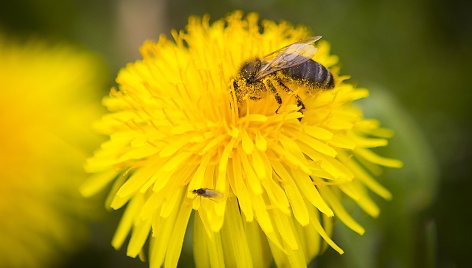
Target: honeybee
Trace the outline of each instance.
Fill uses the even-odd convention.
[[[203,197],[210,198],[221,197],[222,195],[221,193],[207,188],[198,188],[200,189],[196,189],[192,190],[192,193],[196,194]]]
[[[293,81],[306,85],[310,90],[327,89],[331,89],[336,85],[332,74],[323,65],[311,59],[318,50],[312,45],[322,37],[320,36],[315,36],[310,38],[288,45],[263,57],[248,61],[241,67],[237,79],[233,80],[233,87],[237,98],[239,102],[246,96],[254,100],[261,99],[268,90],[273,94],[278,106],[276,113],[282,105],[282,98],[273,83],[292,95],[294,92],[284,84],[284,82]],[[298,105],[302,111],[305,107],[302,101],[298,95],[294,94]],[[272,79],[262,79],[269,76]]]

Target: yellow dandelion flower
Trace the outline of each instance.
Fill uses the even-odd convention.
[[[282,74],[277,71],[261,79],[265,84],[246,83],[238,74],[242,65],[249,60],[262,57],[287,45],[310,38],[307,28],[269,21],[259,22],[257,15],[235,12],[224,19],[210,23],[208,17],[191,17],[185,31],[172,31],[173,42],[161,36],[157,43],[145,42],[141,51],[143,58],[121,70],[117,79],[119,86],[103,101],[110,111],[97,126],[110,137],[87,163],[86,168],[94,176],[81,188],[85,195],[93,194],[115,181],[107,203],[113,210],[128,205],[112,242],[114,248],[121,248],[127,236],[131,236],[126,253],[133,258],[141,253],[146,242],[150,238],[149,257],[151,267],[176,267],[185,235],[193,211],[193,248],[197,265],[203,267],[268,267],[273,259],[277,266],[303,267],[322,251],[324,241],[341,254],[343,250],[331,240],[332,219],[338,218],[353,230],[361,234],[365,231],[343,207],[342,198],[347,195],[369,214],[375,217],[380,211],[368,194],[368,189],[387,199],[391,193],[373,179],[371,173],[379,171],[377,165],[399,167],[401,162],[376,155],[370,148],[386,145],[391,131],[380,128],[377,121],[363,118],[361,111],[352,105],[353,101],[367,96],[368,91],[345,83],[336,66],[338,58],[329,54],[328,42],[318,41],[314,60],[329,69],[336,85],[330,90],[314,90],[304,81],[284,79],[288,90],[276,83]],[[273,84],[278,97],[268,85],[269,81]]]
[[[85,231],[85,226],[80,217],[87,216],[82,210],[92,208],[83,198],[77,189],[85,177],[83,164],[88,154],[99,141],[90,124],[90,120],[99,119],[99,110],[95,104],[98,98],[98,89],[93,85],[100,81],[96,74],[99,69],[98,61],[93,56],[62,46],[51,47],[39,41],[32,41],[27,44],[19,44],[8,41],[0,36],[0,204],[0,267],[47,267],[59,260],[64,249],[71,249]]]

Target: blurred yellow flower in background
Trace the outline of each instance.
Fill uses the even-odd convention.
[[[81,196],[77,187],[84,180],[83,162],[90,151],[100,141],[91,128],[91,122],[99,117],[100,109],[96,104],[99,97],[101,82],[99,72],[102,68],[100,61],[92,55],[69,48],[63,45],[50,46],[40,41],[31,41],[25,44],[9,41],[0,35],[0,240],[0,267],[47,267],[61,257],[61,252],[74,246],[84,233],[86,224],[82,221],[91,207]]]
[[[401,167],[401,162],[376,155],[370,148],[387,145],[391,132],[379,127],[379,121],[363,118],[362,112],[351,103],[368,95],[367,89],[358,89],[344,81],[348,78],[339,75],[338,58],[329,54],[329,44],[319,40],[314,59],[332,71],[336,84],[333,89],[308,93],[305,84],[290,83],[289,88],[298,94],[303,101],[305,109],[301,111],[294,94],[288,94],[279,88],[282,104],[279,108],[271,93],[257,101],[245,98],[239,102],[235,95],[232,82],[244,62],[273,52],[284,46],[307,38],[312,35],[306,28],[268,21],[260,22],[255,14],[244,15],[236,11],[225,19],[210,23],[208,17],[191,18],[185,31],[172,31],[173,42],[162,36],[157,43],[146,42],[141,49],[143,59],[122,69],[117,78],[118,85],[104,101],[110,112],[96,126],[110,138],[87,163],[86,169],[94,174],[81,190],[86,195],[91,195],[103,189],[108,184],[114,181],[107,205],[115,209],[128,205],[111,244],[119,249],[131,232],[127,255],[135,257],[142,252],[146,241],[150,238],[149,258],[151,267],[176,267],[189,221],[193,219],[193,245],[196,264],[201,267],[268,267],[273,260],[277,266],[304,267],[323,250],[325,242],[340,254],[344,251],[331,239],[332,219],[338,219],[360,235],[365,231],[343,207],[343,198],[349,197],[371,216],[378,216],[379,210],[368,194],[368,189],[388,200],[392,195],[370,175],[379,174],[380,166]]]

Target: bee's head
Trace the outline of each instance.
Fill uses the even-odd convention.
[[[262,67],[262,63],[261,60],[257,59],[249,61],[242,66],[240,72],[241,77],[247,81],[248,83],[252,83],[255,82],[256,75],[261,68]]]

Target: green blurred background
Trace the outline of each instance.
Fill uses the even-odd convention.
[[[336,240],[347,252],[341,257],[331,250],[314,262],[312,267],[469,267],[469,244],[472,239],[472,210],[467,205],[472,204],[471,143],[470,104],[472,100],[472,88],[469,83],[472,57],[472,19],[470,2],[432,0],[394,1],[350,0],[346,1],[274,0],[255,1],[231,0],[222,1],[212,0],[187,1],[181,0],[101,0],[68,0],[19,0],[0,2],[0,33],[20,40],[35,37],[55,43],[66,43],[86,49],[100,55],[109,68],[109,86],[113,85],[117,71],[128,62],[139,59],[138,48],[145,39],[157,40],[160,33],[168,34],[171,28],[183,29],[189,15],[210,14],[213,19],[219,18],[236,9],[258,12],[262,18],[287,21],[306,25],[331,43],[333,53],[340,56],[342,73],[352,75],[351,81],[361,87],[369,87],[372,97],[361,102],[368,116],[382,119],[384,125],[395,130],[396,135],[391,146],[383,152],[405,161],[405,169],[386,172],[381,180],[395,194],[392,201],[377,200],[382,210],[381,216],[373,221],[353,207],[352,212],[366,228],[366,235],[359,237],[340,224],[336,230]],[[103,220],[93,223],[90,242],[77,252],[67,252],[58,267],[149,267],[147,263],[125,257],[125,251],[111,250],[110,241],[121,213],[109,213]],[[185,267],[192,264],[192,256],[184,251],[180,266]]]

